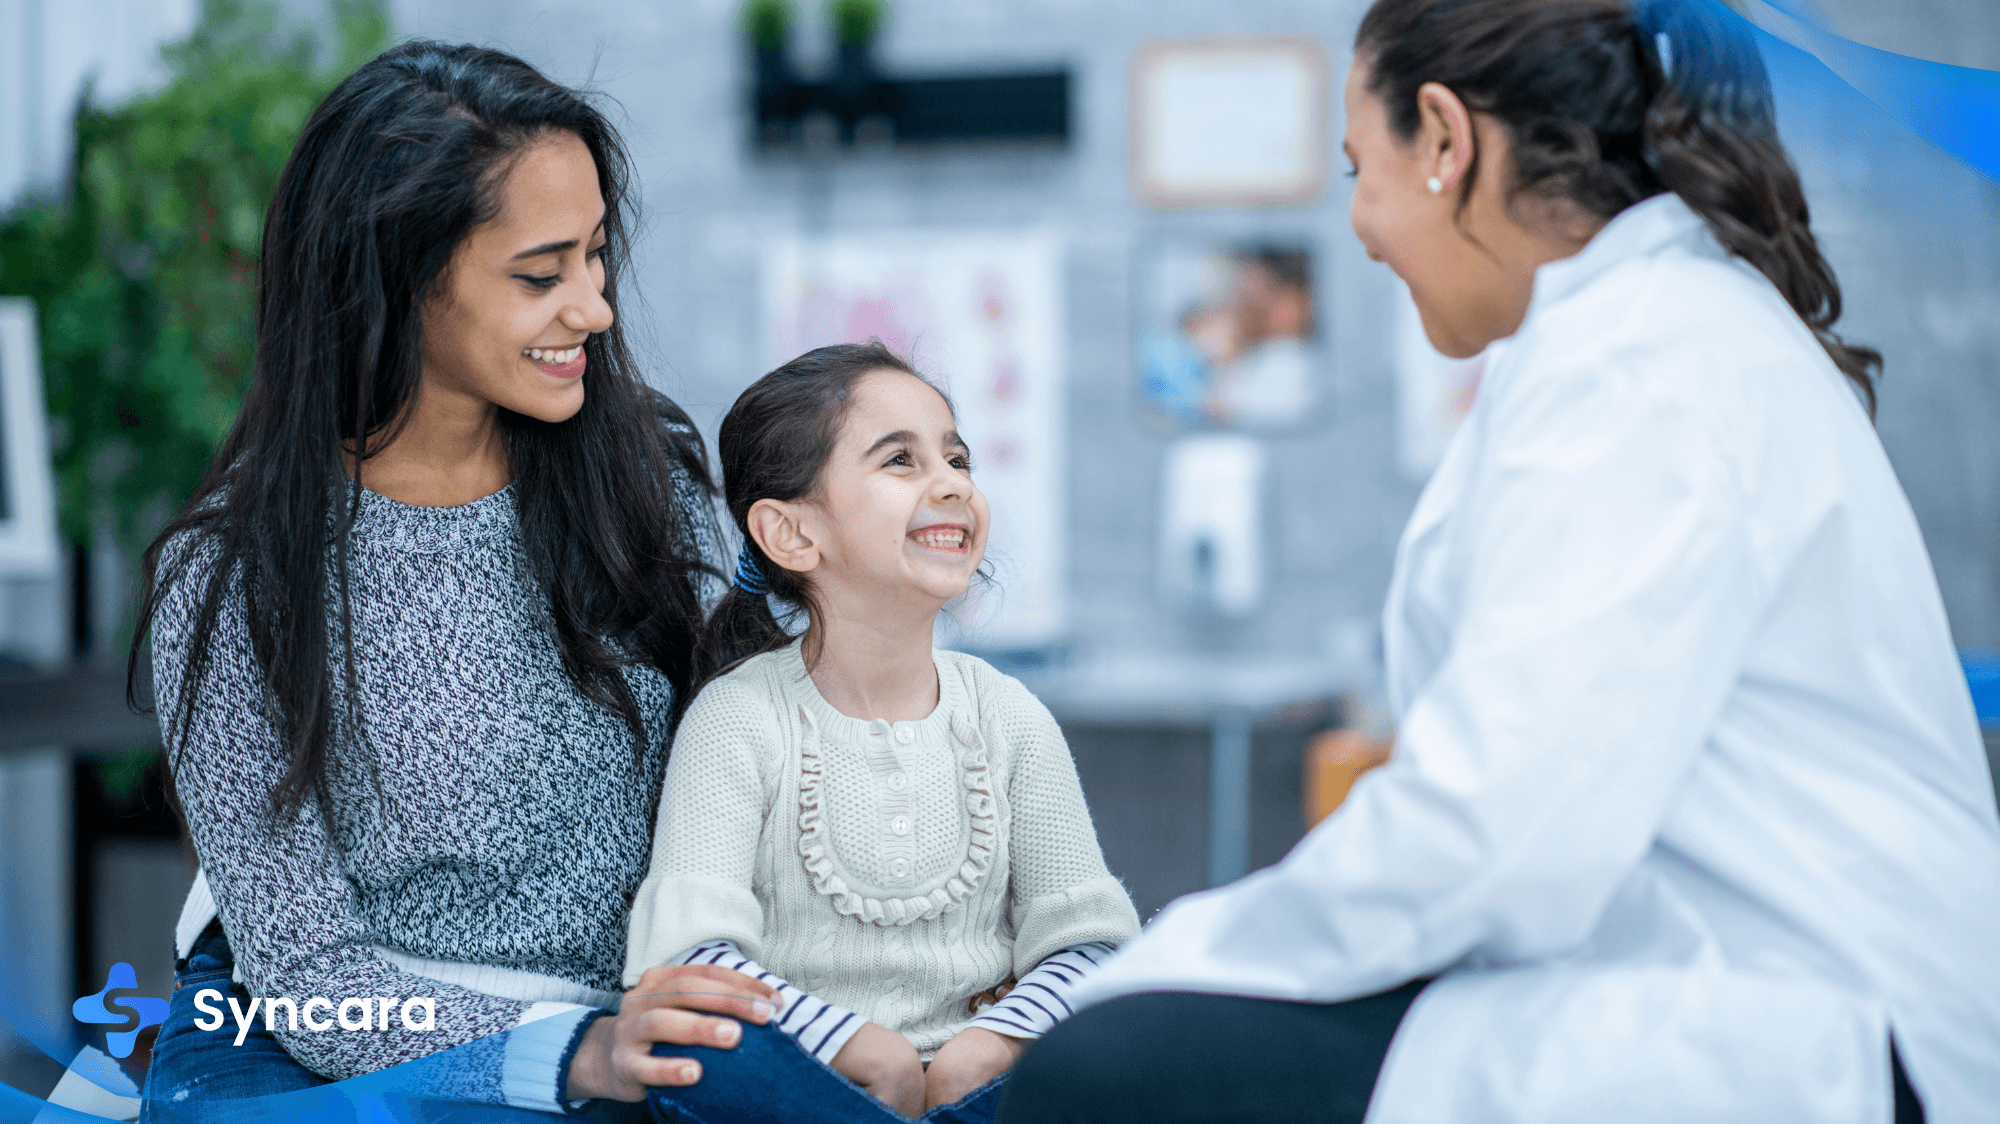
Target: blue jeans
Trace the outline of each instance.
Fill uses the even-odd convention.
[[[744,1024],[741,1040],[732,1048],[654,1044],[654,1056],[693,1058],[702,1066],[702,1079],[692,1086],[651,1088],[648,1098],[658,1124],[906,1124],[908,1120],[805,1051],[793,1037],[767,1025]],[[991,1124],[1006,1080],[1003,1074],[954,1104],[937,1106],[920,1119],[927,1124]]]
[[[177,1124],[218,1119],[218,1115],[239,1115],[252,1120],[265,1114],[237,1102],[317,1088],[329,1082],[296,1063],[260,1022],[253,1023],[241,1046],[235,1046],[235,1027],[225,1024],[225,1031],[204,1031],[196,1027],[195,995],[207,987],[224,992],[223,1006],[232,994],[247,1008],[250,996],[231,980],[233,964],[205,953],[194,953],[177,979],[166,1019],[155,1042],[142,1091],[141,1124]],[[226,1109],[215,1102],[230,1103]]]
[[[234,1021],[214,1032],[196,1028],[195,995],[212,987],[248,1006],[249,995],[232,981],[232,961],[197,951],[177,978],[168,1014],[153,1049],[142,1094],[140,1124],[257,1124],[302,1121],[412,1120],[428,1124],[555,1124],[551,1114],[501,1106],[446,1103],[399,1090],[398,1068],[333,1084],[294,1061],[259,1019],[237,1046]],[[698,1124],[780,1121],[790,1124],[902,1124],[904,1120],[775,1029],[745,1024],[743,1040],[734,1049],[657,1045],[656,1054],[699,1058],[705,1077],[694,1086],[654,1089],[647,1103],[594,1102],[580,1120],[596,1124],[647,1124],[651,1121]],[[930,1124],[990,1124],[1002,1084],[998,1079],[954,1105],[938,1107],[924,1118]]]

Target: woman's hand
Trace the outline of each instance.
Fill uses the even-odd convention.
[[[732,1048],[742,1037],[739,1019],[762,1025],[775,1013],[775,989],[741,973],[711,965],[683,965],[649,968],[637,986],[625,994],[616,1015],[599,1017],[589,1026],[571,1062],[566,1089],[568,1099],[602,1098],[633,1103],[645,1098],[648,1086],[691,1085],[700,1079],[700,1064],[689,1058],[656,1058],[650,1053],[654,1042]],[[729,1017],[711,1017],[696,1012],[710,1012]]]
[[[969,1027],[957,1034],[936,1052],[925,1075],[924,1109],[954,1103],[1012,1068],[1028,1044],[1028,1040],[1004,1035],[981,1027]]]
[[[831,1063],[832,1067],[876,1098],[907,1117],[918,1117],[925,1109],[926,1074],[914,1046],[899,1033],[871,1022],[866,1024],[842,1047]]]

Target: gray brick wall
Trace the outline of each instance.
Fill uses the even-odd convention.
[[[1078,635],[1134,642],[1312,650],[1333,621],[1377,613],[1395,539],[1417,491],[1394,467],[1394,394],[1385,325],[1393,291],[1385,268],[1365,260],[1347,227],[1344,179],[1313,206],[1252,211],[1151,211],[1134,201],[1126,177],[1127,63],[1134,46],[1155,35],[1303,32],[1323,36],[1342,74],[1360,0],[1148,0],[903,0],[881,46],[887,65],[906,70],[1066,61],[1077,74],[1076,136],[1069,151],[969,150],[842,156],[820,163],[754,157],[743,143],[742,57],[731,0],[549,4],[523,0],[399,0],[398,21],[413,33],[504,45],[569,81],[594,83],[619,101],[645,183],[650,225],[637,263],[660,380],[708,426],[758,370],[756,253],[768,232],[1052,224],[1069,238],[1072,594]],[[1817,225],[1847,288],[1846,332],[1889,356],[1879,429],[1923,525],[1960,643],[2000,647],[2000,385],[2000,189],[1891,123],[1869,124],[1866,103],[1794,93],[1785,97],[1783,128],[1807,182]],[[1271,441],[1270,606],[1252,622],[1216,634],[1160,610],[1153,576],[1162,439],[1129,409],[1133,264],[1140,247],[1157,234],[1269,231],[1306,235],[1320,247],[1322,324],[1331,329],[1331,420],[1311,435]],[[1956,62],[1996,19],[1987,0],[1896,0],[1937,18],[1894,21],[1898,49]],[[1866,0],[1827,2],[1832,17],[1872,29],[1884,21]],[[809,33],[805,54],[826,51]]]

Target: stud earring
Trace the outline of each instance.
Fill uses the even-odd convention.
[[[1434,176],[1428,179],[1426,185],[1430,193],[1434,195],[1440,194],[1443,189],[1443,185],[1440,179]]]

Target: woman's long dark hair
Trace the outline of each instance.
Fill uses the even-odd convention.
[[[720,425],[717,441],[726,507],[743,541],[746,563],[772,596],[810,615],[817,609],[811,584],[802,576],[770,562],[749,534],[746,516],[758,500],[795,501],[817,494],[821,472],[833,451],[856,384],[865,375],[880,370],[899,371],[921,379],[912,364],[878,341],[820,347],[788,362],[760,378],[739,396]],[[773,613],[766,595],[733,583],[711,613],[697,649],[697,688],[755,655],[780,649],[793,641],[791,631]]]
[[[1428,81],[1443,84],[1472,110],[1493,116],[1507,129],[1516,165],[1512,194],[1575,204],[1604,220],[1659,192],[1672,191],[1704,220],[1723,246],[1768,276],[1874,413],[1880,353],[1845,342],[1831,330],[1843,311],[1840,288],[1811,231],[1803,189],[1777,134],[1770,80],[1745,21],[1711,0],[1450,0],[1376,0],[1362,21],[1356,40],[1357,65],[1369,66],[1369,89],[1383,101],[1392,129],[1407,142],[1419,129],[1418,89]],[[1473,185],[1479,156],[1476,147],[1463,180],[1461,212]]]
[[[591,103],[513,56],[487,49],[414,40],[384,53],[344,80],[311,115],[282,175],[264,227],[253,378],[241,412],[196,495],[144,554],[144,594],[130,665],[135,673],[154,614],[197,555],[207,570],[178,693],[179,723],[166,737],[171,763],[190,726],[224,597],[241,596],[254,657],[264,676],[289,756],[288,770],[269,799],[274,814],[323,795],[338,729],[365,737],[350,684],[355,683],[349,555],[361,484],[345,472],[343,445],[364,461],[392,441],[416,398],[421,378],[421,312],[461,241],[497,213],[504,176],[527,147],[554,133],[575,134],[592,153],[605,206],[604,297],[614,310],[629,236],[630,164],[615,130]],[[644,385],[619,322],[585,342],[588,392],[579,414],[556,425],[500,410],[516,490],[522,555],[542,593],[565,672],[580,693],[625,720],[643,754],[648,732],[622,668],[647,663],[665,673],[682,703],[693,683],[692,646],[701,615],[695,576],[704,569],[685,492],[711,492],[700,438],[679,408]],[[207,538],[213,550],[166,548]]]

